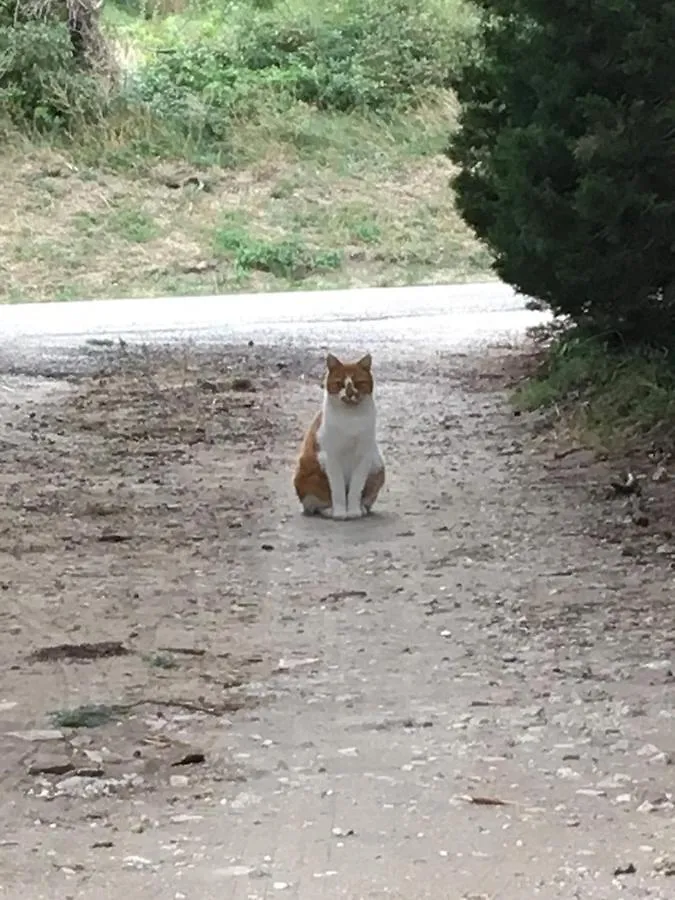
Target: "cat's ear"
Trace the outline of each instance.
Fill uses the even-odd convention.
[[[326,358],[326,365],[328,370],[331,371],[337,368],[340,368],[342,364],[336,356],[331,353],[329,353]]]
[[[363,357],[363,358],[358,361],[357,365],[361,368],[366,369],[364,370],[370,371],[372,366],[372,358],[370,352]]]

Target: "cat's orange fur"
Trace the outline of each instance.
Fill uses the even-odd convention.
[[[294,487],[306,513],[319,513],[337,518],[356,518],[353,501],[349,511],[334,507],[328,472],[331,459],[337,459],[347,484],[359,461],[350,457],[352,447],[356,448],[354,456],[360,453],[372,456],[362,493],[358,504],[359,514],[369,513],[385,481],[385,470],[375,440],[375,414],[373,398],[374,381],[372,376],[370,355],[356,362],[343,363],[329,353],[324,381],[324,402],[322,411],[317,413],[304,437],[295,471]]]

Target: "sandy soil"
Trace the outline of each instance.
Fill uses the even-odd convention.
[[[0,896],[8,898],[268,898],[501,898],[670,898],[675,890],[675,616],[671,543],[661,525],[642,530],[608,487],[611,473],[582,452],[556,458],[534,425],[511,415],[501,388],[513,357],[500,350],[481,360],[463,356],[380,359],[378,365],[382,445],[390,481],[375,517],[358,523],[319,522],[300,517],[290,485],[293,453],[319,395],[320,354],[246,347],[205,350],[91,347],[70,378],[8,375],[1,378],[0,639],[4,664],[0,701]]]

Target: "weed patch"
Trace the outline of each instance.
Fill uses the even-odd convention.
[[[140,209],[132,207],[126,207],[111,213],[108,219],[108,228],[125,240],[134,243],[143,243],[151,240],[160,234],[160,230],[152,216]]]
[[[172,670],[178,668],[178,664],[174,657],[169,654],[158,653],[146,657],[146,661],[150,667],[165,670]]]
[[[63,728],[88,728],[99,727],[113,720],[127,710],[123,707],[100,705],[85,705],[71,709],[66,709],[55,712],[52,717],[54,725]]]
[[[525,411],[550,410],[555,418],[578,435],[581,440],[609,451],[624,450],[645,440],[660,442],[668,435],[672,436],[675,419],[675,357],[666,354],[613,347],[606,341],[573,333],[562,336],[552,343],[538,372],[521,384],[514,393],[513,400],[516,409]]]
[[[245,272],[255,270],[272,274],[278,277],[294,281],[302,280],[315,273],[329,271],[340,267],[342,259],[339,251],[324,251],[312,250],[302,243],[299,237],[274,241],[252,238],[247,232],[237,228],[225,227],[216,231],[215,238],[216,251],[230,256],[237,267]]]

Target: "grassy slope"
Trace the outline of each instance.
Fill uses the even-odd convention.
[[[232,291],[446,282],[489,279],[489,257],[458,218],[449,184],[451,168],[442,151],[454,114],[452,98],[446,95],[385,123],[373,117],[322,112],[299,104],[288,113],[262,110],[256,122],[234,122],[227,167],[190,161],[188,152],[173,148],[163,161],[153,161],[126,143],[124,124],[117,123],[91,144],[65,150],[21,142],[4,151],[1,158],[0,203],[4,212],[0,225],[4,270],[0,300],[13,301],[211,293]],[[123,20],[114,24],[126,38],[125,53],[132,58],[137,49]]]
[[[489,278],[489,257],[457,217],[449,184],[450,168],[440,150],[450,112],[446,105],[418,112],[414,121],[401,122],[398,131],[378,123],[299,108],[289,122],[239,127],[236,137],[244,160],[234,168],[196,166],[179,159],[114,171],[48,147],[24,145],[2,154],[0,188],[4,274],[0,297],[6,301],[220,292],[232,290],[276,290],[291,286],[326,287],[463,281]],[[271,267],[277,274],[257,268]]]

